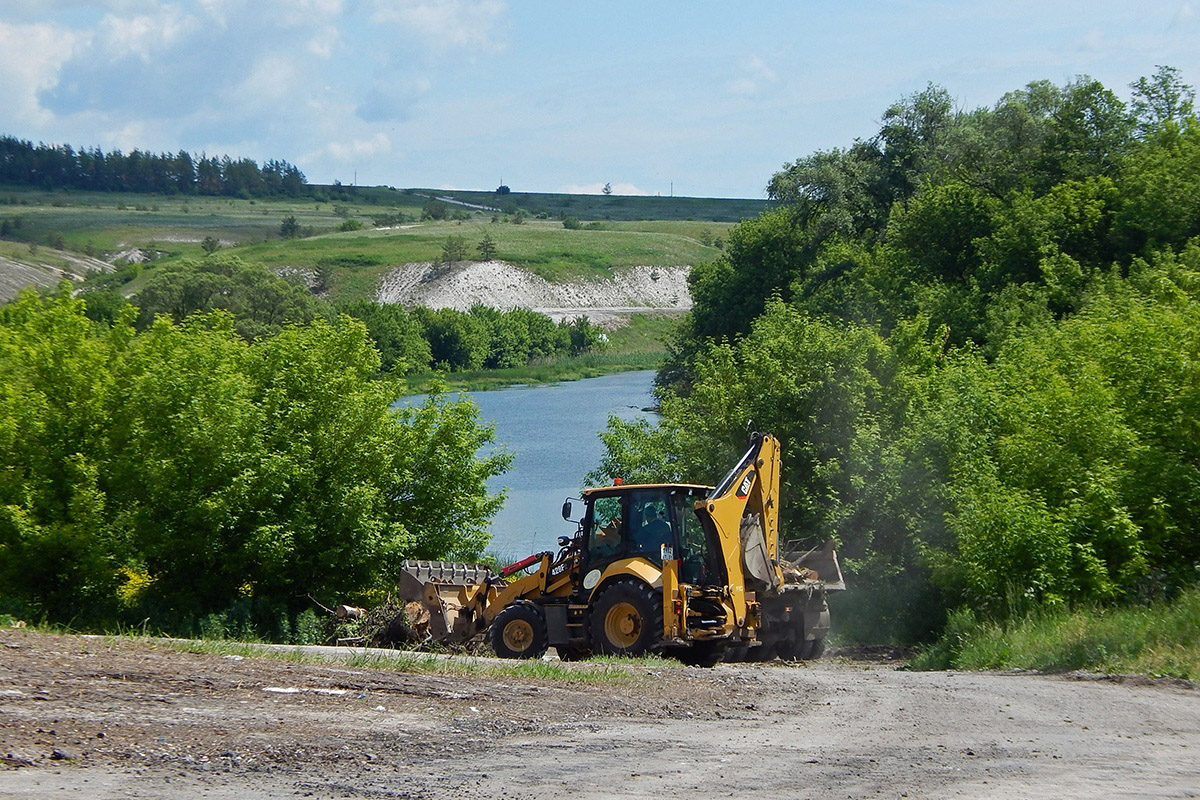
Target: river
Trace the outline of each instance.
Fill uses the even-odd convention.
[[[625,420],[654,417],[653,413],[641,410],[653,404],[653,371],[637,371],[567,382],[511,387],[498,390],[467,393],[478,406],[483,420],[494,424],[497,442],[515,455],[510,471],[489,481],[491,491],[507,490],[505,505],[493,520],[491,551],[501,557],[518,558],[540,550],[556,548],[557,536],[574,534],[575,527],[559,516],[563,499],[578,495],[584,476],[598,465],[604,448],[598,434],[605,429],[610,415]],[[402,403],[422,403],[423,397],[408,397]]]

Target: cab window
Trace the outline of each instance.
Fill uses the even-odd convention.
[[[591,559],[601,559],[617,555],[622,552],[623,526],[621,497],[616,496],[598,497],[592,504],[591,525],[588,538],[588,552]]]
[[[630,498],[629,531],[629,553],[640,555],[657,563],[666,558],[674,558],[675,539],[670,519],[670,498],[666,492],[658,490],[642,490],[633,493]]]
[[[720,570],[714,563],[714,554],[708,544],[708,537],[694,510],[695,502],[703,498],[703,494],[693,494],[681,492],[674,496],[674,510],[680,535],[680,551],[677,556],[680,560],[680,577],[684,583],[707,585],[719,580]]]

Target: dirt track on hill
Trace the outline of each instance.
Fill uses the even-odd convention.
[[[265,659],[186,654],[143,640],[107,640],[0,631],[0,798],[267,798],[787,797],[838,798],[913,797],[1200,797],[1200,691],[1168,682],[1089,680],[1021,674],[904,672],[891,665],[833,659],[807,666],[723,665],[711,671],[656,665],[631,667],[629,680],[598,686],[566,681],[408,674],[337,663],[304,664]]]

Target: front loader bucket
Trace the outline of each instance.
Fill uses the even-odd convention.
[[[476,633],[476,612],[482,610],[482,600],[486,599],[487,581],[491,576],[490,568],[481,565],[439,561],[408,560],[403,562],[399,585],[399,596],[407,602],[416,602],[429,611],[429,631],[432,641],[448,643],[460,643],[470,640]]]

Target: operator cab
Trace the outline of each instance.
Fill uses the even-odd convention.
[[[700,585],[721,582],[717,548],[709,545],[706,534],[694,510],[695,502],[703,500],[712,487],[684,485],[607,486],[583,492],[586,508],[581,524],[583,536],[583,561],[588,569],[596,569],[622,558],[641,557],[660,567],[665,560],[679,559],[680,563],[680,580],[685,583]]]

